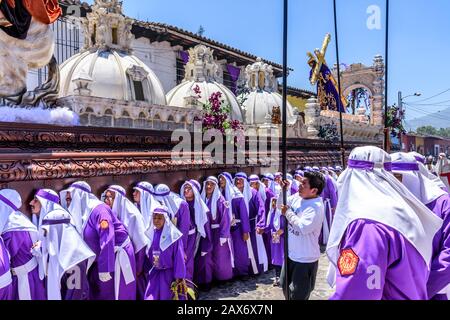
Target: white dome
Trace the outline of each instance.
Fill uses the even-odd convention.
[[[192,98],[202,103],[207,103],[212,93],[219,92],[223,95],[221,98],[225,104],[231,106],[231,119],[236,120],[243,121],[242,112],[236,97],[226,86],[216,81],[216,77],[218,74],[219,67],[213,57],[213,50],[203,45],[198,45],[193,48],[189,49],[189,61],[186,65],[185,70],[185,77],[183,82],[171,90],[167,95],[167,102],[169,106],[184,107],[188,107],[192,106],[189,102]],[[200,92],[200,98],[197,97],[193,89],[198,85]]]
[[[235,95],[225,86],[217,82],[209,82],[205,81],[201,82],[189,81],[189,80],[183,82],[179,85],[171,90],[167,95],[167,102],[169,106],[186,107],[186,102],[185,98],[192,96],[193,90],[198,84],[199,89],[200,87],[201,97],[197,100],[202,103],[207,103],[211,94],[219,91],[222,95],[221,99],[224,100],[224,103],[231,106],[231,119],[236,120],[243,121],[242,113],[239,104]]]
[[[246,99],[243,105],[246,111],[246,115],[245,122],[250,125],[257,124],[265,124],[267,114],[272,115],[272,111],[273,107],[279,107],[282,115],[282,98],[281,94],[275,92],[259,91],[253,91],[246,95]],[[292,105],[287,101],[287,124],[292,125],[296,123],[298,117],[294,113]]]
[[[82,95],[128,101],[145,101],[151,104],[166,105],[165,94],[161,83],[153,71],[144,64],[140,59],[133,55],[113,50],[100,50],[82,52],[70,58],[61,65],[60,70],[61,75],[60,92],[60,97],[64,97],[74,95]]]
[[[249,125],[257,125],[266,123],[266,117],[272,115],[272,111],[274,107],[279,107],[282,115],[282,97],[277,91],[278,87],[275,76],[274,77],[272,66],[271,66],[263,62],[260,57],[254,64],[247,66],[245,71],[246,79],[246,87],[251,91],[243,96],[244,100],[243,107],[245,110],[245,122]],[[291,104],[287,101],[287,124],[292,125],[296,123],[297,117],[294,113],[294,109]]]

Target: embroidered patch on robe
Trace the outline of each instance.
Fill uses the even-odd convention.
[[[346,276],[354,274],[356,270],[357,266],[359,262],[359,258],[357,254],[350,248],[341,251],[341,253],[337,263],[338,268],[341,275],[342,276]]]
[[[108,229],[109,225],[108,221],[106,220],[102,220],[100,223],[100,228],[103,230]]]

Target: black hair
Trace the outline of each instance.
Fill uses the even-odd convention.
[[[316,188],[318,190],[317,194],[319,197],[321,193],[322,193],[325,186],[325,178],[323,174],[319,172],[311,171],[313,172],[305,172],[304,177],[308,179],[310,187],[312,188]]]

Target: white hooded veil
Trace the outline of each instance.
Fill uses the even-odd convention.
[[[174,219],[176,214],[180,208],[181,204],[184,200],[178,195],[170,190],[168,186],[164,184],[160,184],[155,187],[153,195],[155,200],[159,202],[160,206],[162,205],[168,208],[168,211],[171,219]]]
[[[447,193],[426,176],[422,174],[419,169],[419,166],[414,156],[406,153],[399,152],[391,155],[392,163],[392,172],[402,175],[402,184],[415,196],[424,204],[426,205],[434,201],[441,196],[447,194]]]
[[[416,248],[429,267],[432,255],[432,239],[442,224],[442,220],[437,217],[411,193],[386,169],[390,170],[391,158],[387,153],[376,147],[369,146],[355,148],[350,155],[348,168],[339,177],[338,184],[340,197],[338,201],[333,224],[331,229],[326,252],[331,263],[328,276],[328,282],[334,287],[337,261],[339,257],[339,249],[342,238],[349,224],[357,219],[367,219],[384,224],[398,231]]]
[[[76,228],[80,234],[82,234],[91,214],[93,210],[98,206],[103,203],[92,193],[91,188],[86,182],[80,181],[74,183],[67,189],[60,192],[60,197],[63,208],[67,210],[71,215],[72,219],[72,223]],[[70,206],[67,206],[66,199],[66,194],[70,192],[72,199]]]
[[[152,213],[155,208],[161,204],[153,197],[154,190],[153,186],[148,182],[140,182],[133,188],[140,193],[140,203],[139,205],[140,211],[143,217],[146,228],[149,226],[152,218]]]
[[[165,222],[163,228],[160,241],[160,247],[162,252],[169,248],[172,244],[183,236],[183,234],[176,227],[172,222],[169,216],[168,208],[164,206],[161,206],[154,209],[152,213],[152,216],[156,214],[164,215]],[[150,240],[149,250],[150,249],[154,239],[155,227],[153,223],[153,218],[150,224],[150,228],[145,232]]]
[[[42,255],[39,262],[39,269],[41,280],[45,275],[47,278],[47,295],[49,300],[61,300],[61,277],[68,271],[84,261],[88,260],[87,272],[95,259],[95,254],[84,241],[76,229],[71,223],[72,217],[64,208],[57,203],[58,197],[57,193],[49,189],[41,189],[36,193],[36,197],[41,204],[41,208],[38,227],[40,238],[42,242]]]
[[[203,183],[203,188],[202,193],[201,195],[204,202],[207,203],[206,192],[206,186],[207,182],[211,182],[215,184],[215,187],[213,193],[211,197],[211,211],[212,219],[216,221],[217,215],[217,202],[220,198],[221,197],[221,193],[219,189],[218,181],[216,177],[210,176]],[[232,220],[231,216],[230,218],[230,222]]]
[[[146,228],[142,214],[139,210],[131,201],[126,198],[126,192],[124,188],[120,186],[116,185],[111,185],[102,195],[102,200],[104,200],[107,191],[113,192],[115,196],[112,209],[113,213],[117,215],[117,217],[123,224],[127,230],[132,241],[135,252],[136,254],[149,244],[148,238],[145,234]]]
[[[201,196],[200,189],[200,184],[194,180],[190,180],[185,182],[182,186],[180,190],[180,195],[182,199],[186,201],[184,194],[184,190],[186,185],[190,185],[193,191],[194,195],[194,200],[195,222],[197,229],[198,233],[204,238],[206,238],[205,226],[208,221],[207,212],[209,212],[209,208],[203,200]]]
[[[262,183],[257,175],[250,175],[248,179],[249,183],[254,182],[258,182],[259,184],[258,192],[259,192],[264,202],[265,202],[267,197],[265,187],[266,186]]]

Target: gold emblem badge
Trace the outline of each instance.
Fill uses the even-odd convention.
[[[350,248],[341,251],[341,254],[339,258],[337,263],[339,271],[341,275],[342,276],[346,276],[354,274],[356,270],[357,266],[359,262],[359,258],[357,254]]]

